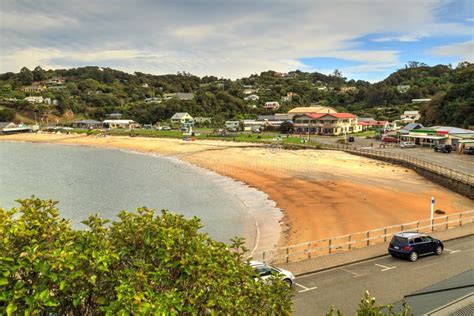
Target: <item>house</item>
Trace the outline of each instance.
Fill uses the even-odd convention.
[[[108,115],[106,116],[110,119],[115,120],[120,120],[122,116],[122,114],[120,113],[115,112],[115,113],[106,114]]]
[[[420,116],[419,111],[404,111],[404,112],[400,117],[403,123],[413,123],[417,121],[421,118],[421,114]]]
[[[429,98],[422,98],[418,99],[412,99],[411,102],[414,103],[418,103],[429,102],[432,100]]]
[[[411,87],[410,85],[398,85],[397,88],[398,92],[403,93],[404,93],[408,92]]]
[[[340,92],[345,93],[353,92],[357,92],[358,91],[357,87],[353,86],[345,86],[340,88]]]
[[[202,124],[207,123],[211,123],[212,119],[213,118],[207,117],[195,117],[194,120],[195,123]]]
[[[33,85],[22,87],[22,89],[21,90],[25,92],[41,92],[46,90],[48,88],[44,85],[40,84],[33,84]]]
[[[417,123],[409,123],[401,129],[398,130],[397,133],[399,136],[408,135],[411,130],[420,129],[425,127],[421,124]]]
[[[349,113],[308,113],[304,114],[298,114],[293,117],[294,127],[295,131],[301,133],[306,133],[324,135],[338,135],[348,133],[353,133],[361,131],[362,129],[358,123],[357,116]]]
[[[247,119],[245,120],[243,120],[243,130],[246,131],[253,131],[257,130],[257,129],[261,131],[262,130],[264,126],[264,122],[255,120]]]
[[[391,129],[390,124],[388,121],[378,121],[372,118],[358,118],[358,124],[361,128],[362,131],[369,129],[376,128],[376,129],[387,130]]]
[[[30,103],[42,103],[44,102],[44,98],[41,96],[28,96],[30,97],[25,97],[24,100]]]
[[[75,121],[72,123],[72,127],[77,128],[94,129],[98,129],[102,128],[102,122],[94,120],[88,119],[86,120],[81,120]]]
[[[235,131],[239,130],[240,126],[240,122],[238,121],[232,121],[230,120],[225,122],[225,128],[231,131]]]
[[[176,112],[171,118],[171,123],[178,124],[192,124],[194,121],[193,117],[189,114],[185,112]]]
[[[61,85],[65,84],[65,80],[66,81],[64,77],[53,77],[49,79],[45,82],[48,85]]]
[[[258,92],[257,89],[251,88],[247,88],[242,91],[243,93],[243,94],[247,95],[254,94]]]
[[[139,124],[132,120],[112,119],[108,119],[110,120],[104,120],[102,126],[103,124],[103,128],[118,129],[132,129],[139,128]]]
[[[163,95],[163,99],[165,100],[169,100],[175,98],[179,99],[180,100],[191,100],[194,98],[194,94],[192,93],[187,93],[180,92],[176,93],[167,93]]]
[[[288,115],[291,115],[291,118],[298,114],[315,113],[337,113],[337,112],[334,108],[326,106],[310,106],[306,107],[298,107],[291,109],[293,110],[288,111]]]
[[[145,98],[144,102],[148,104],[153,103],[161,103],[162,101],[161,97],[152,97],[148,98]]]
[[[24,124],[17,124],[10,122],[0,122],[0,134],[11,134],[16,133],[29,132],[33,131],[34,127],[28,126]]]
[[[270,115],[259,115],[257,119],[257,121],[262,122],[265,126],[269,126],[275,128],[279,128],[284,122],[289,121],[291,122],[292,116],[287,114],[282,114],[276,113],[278,114]]]
[[[281,99],[284,102],[290,102],[294,99],[292,98],[299,95],[293,92],[288,92],[286,96],[282,96]]]
[[[148,83],[144,83],[140,85],[142,86],[140,87],[145,88],[149,88],[149,87]]]
[[[259,96],[255,94],[252,94],[247,96],[243,99],[246,101],[255,101],[259,100]]]
[[[53,91],[61,91],[67,88],[65,85],[57,85],[53,86],[49,86],[48,89],[48,90]]]
[[[263,107],[263,108],[267,109],[276,110],[280,107],[279,103],[275,101],[271,101],[273,102],[266,102]]]

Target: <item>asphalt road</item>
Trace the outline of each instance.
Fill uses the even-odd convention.
[[[379,303],[393,303],[402,299],[406,295],[430,285],[446,279],[465,271],[474,268],[474,236],[470,236],[450,241],[445,243],[445,252],[440,256],[432,255],[421,257],[415,262],[394,258],[388,256],[317,273],[298,277],[294,289],[295,294],[293,299],[295,311],[295,315],[324,315],[332,304],[346,315],[353,315],[365,291],[369,290]]]
[[[429,148],[400,148],[395,146],[395,144],[388,144],[386,148],[380,148],[381,142],[373,139],[368,139],[359,137],[355,137],[355,142],[350,144],[354,144],[357,148],[373,146],[374,150],[392,152],[410,156],[417,159],[436,164],[455,170],[469,174],[474,174],[474,155],[460,154],[453,152],[449,154],[434,152],[434,150]],[[332,137],[316,137],[313,138],[321,142],[331,144],[335,143],[340,138]]]

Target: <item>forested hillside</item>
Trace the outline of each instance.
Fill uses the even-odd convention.
[[[174,75],[154,75],[139,73],[131,74],[109,68],[87,67],[68,69],[44,70],[40,67],[30,70],[24,66],[19,73],[5,73],[0,75],[0,120],[6,120],[16,115],[16,119],[54,117],[61,122],[67,122],[79,118],[105,119],[108,113],[118,112],[141,123],[153,123],[168,119],[176,112],[188,112],[194,116],[212,117],[216,125],[227,119],[253,118],[260,114],[270,114],[276,112],[285,112],[293,107],[314,104],[330,105],[341,111],[347,111],[362,116],[370,116],[382,120],[396,120],[404,110],[419,109],[423,112],[423,122],[427,124],[442,124],[466,127],[474,124],[473,110],[474,64],[462,63],[457,67],[441,65],[431,67],[411,61],[406,67],[395,72],[382,81],[374,84],[364,81],[347,80],[337,69],[332,75],[296,71],[285,74],[269,71],[236,80],[223,79],[212,76],[198,77],[185,72]],[[264,109],[263,104],[270,101],[277,101],[282,106],[276,111]],[[24,98],[29,96],[41,96],[48,100],[44,102],[27,102]],[[192,93],[190,98],[173,97],[170,93]],[[430,103],[412,103],[411,99],[432,98]],[[251,95],[257,96],[259,100],[248,100]]]

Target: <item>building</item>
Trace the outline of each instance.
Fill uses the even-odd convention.
[[[47,90],[47,87],[45,85],[39,84],[33,84],[33,85],[22,87],[22,89],[21,90],[25,92],[41,92]]]
[[[171,123],[178,124],[192,124],[194,121],[193,117],[189,114],[185,112],[176,112],[171,118]]]
[[[75,128],[96,129],[100,129],[103,125],[102,122],[94,120],[86,119],[88,120],[84,120],[74,121],[71,125]]]
[[[120,113],[115,112],[115,113],[106,114],[108,115],[106,116],[110,119],[115,120],[120,120],[122,116],[122,114]]]
[[[243,93],[243,94],[247,95],[254,94],[258,92],[257,89],[251,88],[247,88],[242,91]]]
[[[36,127],[36,131],[38,126],[28,126],[24,124],[16,124],[12,122],[0,122],[0,134],[10,134],[17,133],[30,132],[34,130],[34,127]]]
[[[255,94],[250,94],[252,95],[249,95],[245,97],[244,98],[245,101],[255,101],[259,100],[259,96]]]
[[[414,123],[420,119],[421,118],[421,114],[420,116],[419,111],[404,111],[404,112],[400,117],[401,121],[405,123]]]
[[[429,98],[422,98],[418,99],[412,99],[411,102],[414,103],[418,103],[429,102],[432,100]]]
[[[30,97],[25,97],[24,100],[30,103],[42,103],[44,102],[44,98],[41,96],[28,96]]]
[[[280,104],[278,102],[274,101],[270,102],[266,102],[263,107],[263,108],[273,110],[277,110],[280,106]]]
[[[132,120],[112,119],[108,119],[110,120],[104,120],[102,126],[103,124],[103,128],[118,129],[133,129],[138,128],[141,126],[139,124]]]
[[[340,90],[343,93],[356,92],[358,91],[357,87],[353,86],[343,86],[345,87],[341,87]]]
[[[397,88],[398,92],[403,93],[404,93],[408,92],[411,87],[410,85],[398,85]]]
[[[48,79],[45,83],[48,85],[61,85],[65,84],[66,80],[64,77],[55,77]]]
[[[176,93],[167,93],[163,95],[163,99],[165,100],[169,100],[175,98],[179,99],[180,100],[191,100],[194,98],[194,94],[193,93],[189,93],[180,92]]]
[[[339,135],[347,133],[353,133],[361,131],[362,129],[358,123],[357,116],[349,113],[308,113],[304,114],[298,114],[293,117],[294,127],[295,131],[299,133],[306,133],[324,135]]]
[[[410,294],[404,296],[404,300],[394,303],[394,310],[399,310],[405,301],[410,308],[413,315],[430,315],[435,316],[450,315],[455,316],[474,315],[474,270],[471,269],[439,282]]]
[[[456,127],[442,126],[432,126],[434,127],[421,128],[409,130],[408,134],[401,135],[402,139],[411,141],[420,146],[431,147],[438,144],[445,145],[450,145],[459,150],[463,149],[465,144],[474,142],[474,130],[468,130]]]
[[[61,91],[67,88],[65,85],[53,85],[55,86],[50,86],[49,85],[48,90],[53,91]]]
[[[240,122],[238,121],[230,121],[230,120],[225,122],[225,128],[232,131],[236,131],[240,129]]]
[[[144,102],[148,104],[151,103],[161,103],[162,101],[161,97],[152,97],[148,98],[145,98]]]
[[[387,121],[378,121],[372,118],[358,118],[358,124],[361,128],[362,131],[370,129],[376,129],[387,130],[391,129],[390,123]]]
[[[194,122],[199,124],[210,123],[212,122],[212,118],[208,117],[194,117]]]
[[[293,92],[287,92],[286,96],[282,96],[281,99],[284,102],[290,102],[292,101],[294,97],[295,97],[299,95]]]
[[[253,131],[257,130],[262,131],[264,126],[264,122],[260,121],[247,119],[248,120],[243,120],[243,130],[246,131]]]
[[[284,122],[289,121],[291,122],[292,118],[292,116],[293,115],[276,113],[277,114],[271,115],[259,115],[257,119],[257,121],[262,122],[264,126],[269,126],[275,129],[278,129]]]

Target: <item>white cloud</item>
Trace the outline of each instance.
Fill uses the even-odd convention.
[[[443,29],[451,34],[465,32],[465,28],[454,23],[444,24],[436,22],[434,17],[435,11],[444,1],[418,1],[406,0],[396,2],[363,0],[355,2],[341,0],[329,1],[257,1],[223,2],[219,1],[181,2],[115,1],[72,1],[53,1],[39,4],[19,1],[3,1],[0,16],[1,56],[0,71],[17,71],[24,65],[30,66],[67,67],[85,65],[109,66],[127,71],[137,71],[160,74],[184,71],[199,75],[210,74],[233,78],[240,77],[266,70],[288,71],[307,67],[297,59],[305,57],[331,57],[354,61],[362,64],[348,70],[355,71],[374,71],[387,68],[399,62],[399,51],[379,49],[361,49],[355,39],[374,33],[400,34],[398,40],[415,40]],[[395,40],[387,37],[377,41]],[[42,23],[24,23],[30,20]]]
[[[457,43],[438,47],[432,50],[432,53],[439,56],[455,56],[460,57],[462,61],[474,62],[474,40],[461,43]]]

